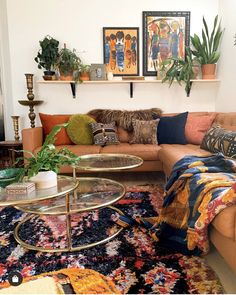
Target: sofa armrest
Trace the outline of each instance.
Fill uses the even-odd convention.
[[[35,149],[42,146],[43,142],[43,128],[41,127],[37,127],[35,128],[31,128],[23,129],[22,132],[22,139],[23,149],[29,151],[33,153]]]

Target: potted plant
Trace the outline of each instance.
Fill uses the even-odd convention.
[[[59,49],[59,43],[60,42],[48,35],[41,41],[39,41],[40,47],[41,47],[37,55],[34,60],[38,63],[38,68],[40,69],[44,68],[45,69],[44,74],[44,76],[43,76],[45,80],[51,80],[53,75],[55,75],[55,69],[58,57]]]
[[[79,77],[80,81],[86,81],[90,80],[90,67],[92,66],[85,64],[81,63],[79,66]]]
[[[203,18],[202,40],[200,40],[199,35],[194,34],[193,38],[191,35],[191,41],[193,48],[192,53],[198,60],[202,67],[202,79],[214,79],[215,77],[216,64],[220,57],[219,47],[222,36],[224,30],[221,29],[221,22],[218,22],[218,14],[214,20],[214,25],[211,33],[209,33],[208,27],[204,17]]]
[[[162,71],[166,71],[165,76],[162,80],[162,82],[166,82],[167,81],[169,82],[169,86],[171,86],[174,80],[175,80],[181,85],[182,80],[185,84],[185,89],[187,96],[189,96],[191,88],[191,81],[194,77],[194,71],[193,69],[195,65],[195,62],[192,56],[192,55],[191,51],[189,47],[185,47],[185,60],[180,58],[171,58],[167,59],[162,62]]]
[[[64,147],[59,150],[56,149],[54,144],[56,134],[60,131],[62,127],[67,127],[68,123],[56,125],[52,130],[48,136],[47,136],[43,145],[39,152],[35,156],[32,152],[25,150],[22,152],[28,153],[31,157],[24,157],[27,161],[27,162],[24,168],[25,175],[29,178],[29,180],[36,183],[36,188],[46,188],[54,186],[57,184],[57,173],[59,172],[59,168],[66,165],[73,166],[77,165],[81,157],[79,157]],[[22,159],[22,157],[17,160],[18,161]]]
[[[59,51],[59,56],[57,62],[57,66],[59,70],[60,74],[60,79],[63,80],[75,80],[74,72],[78,71],[81,60],[77,55],[75,49],[71,50],[67,48],[65,43],[63,48]]]

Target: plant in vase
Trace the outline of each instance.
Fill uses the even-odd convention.
[[[59,52],[59,56],[57,62],[57,66],[59,70],[60,74],[60,79],[63,80],[77,80],[78,78],[76,73],[78,72],[80,63],[81,63],[81,60],[76,53],[75,49],[74,48],[72,52],[70,49],[66,48],[66,44],[64,44],[64,48],[62,48]]]
[[[187,96],[189,96],[191,88],[191,81],[194,77],[194,70],[195,62],[192,56],[192,55],[191,51],[189,47],[185,47],[185,59],[177,58],[169,58],[167,59],[162,62],[161,71],[165,72],[165,76],[162,80],[162,82],[166,82],[167,81],[169,82],[169,86],[171,86],[174,80],[178,82],[181,86],[181,82],[185,82],[185,89]]]
[[[24,153],[28,153],[31,157],[24,157],[27,161],[27,162],[24,168],[25,174],[29,180],[36,183],[36,188],[46,188],[51,187],[57,185],[57,174],[61,166],[69,165],[70,166],[76,166],[79,162],[80,158],[66,148],[62,148],[57,150],[54,144],[56,135],[63,127],[67,127],[68,123],[56,125],[52,130],[48,136],[47,136],[43,145],[39,152],[35,155],[29,151],[23,150]],[[18,161],[22,159],[22,157],[17,160]]]
[[[48,35],[41,41],[39,41],[40,47],[41,47],[37,55],[34,60],[38,63],[38,68],[40,69],[44,68],[45,69],[43,78],[46,80],[51,80],[53,75],[55,75],[55,73],[56,65],[59,53],[59,43],[60,42]]]
[[[218,22],[218,14],[214,20],[213,28],[211,33],[209,33],[208,26],[206,22],[204,16],[203,19],[202,40],[200,40],[199,36],[195,34],[191,37],[191,41],[193,48],[192,53],[198,60],[202,67],[202,79],[215,79],[216,64],[220,57],[219,47],[222,36],[224,30],[221,29],[221,22]]]

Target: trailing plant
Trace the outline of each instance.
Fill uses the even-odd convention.
[[[68,123],[60,124],[55,126],[46,138],[44,143],[42,147],[39,152],[35,156],[32,152],[25,150],[22,152],[28,153],[31,157],[22,157],[27,160],[25,167],[25,173],[29,178],[35,175],[41,171],[49,171],[51,170],[57,173],[59,172],[60,167],[65,165],[74,166],[79,163],[80,157],[79,157],[70,151],[66,148],[62,148],[59,150],[57,150],[54,144],[56,137],[55,139],[56,134],[60,131],[62,127],[67,127]],[[21,157],[16,160],[18,161],[22,159]]]
[[[61,49],[59,53],[58,62],[57,60],[57,65],[60,71],[60,73],[66,76],[72,73],[72,75],[74,71],[78,71],[81,60],[76,53],[76,51],[74,48],[71,52],[71,50],[65,47],[67,46],[64,44],[64,48]]]
[[[191,35],[191,42],[194,48],[193,47],[192,53],[198,60],[201,65],[206,64],[216,64],[220,57],[219,47],[222,36],[224,29],[222,31],[221,26],[221,21],[218,21],[218,15],[217,15],[214,20],[214,25],[211,33],[209,33],[208,27],[204,17],[203,18],[202,40],[200,40],[199,36],[195,34],[194,34],[193,38]]]
[[[41,49],[39,50],[37,55],[34,60],[38,63],[38,68],[41,69],[43,68],[48,71],[52,71],[56,69],[55,68],[59,54],[59,41],[58,41],[50,36],[48,35],[41,41],[39,41],[39,42]]]
[[[181,86],[181,82],[185,82],[185,89],[187,96],[189,96],[191,88],[191,81],[194,77],[193,67],[194,65],[194,59],[193,59],[191,51],[189,47],[185,47],[185,59],[177,58],[172,57],[172,58],[167,59],[162,62],[162,71],[166,71],[165,77],[162,79],[162,83],[163,82],[169,81],[169,85],[170,87],[175,79]]]

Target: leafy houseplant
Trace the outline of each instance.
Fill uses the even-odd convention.
[[[32,178],[40,172],[45,171],[52,171],[58,173],[60,167],[65,165],[74,166],[79,163],[80,158],[66,148],[61,148],[60,150],[56,150],[54,143],[56,134],[60,131],[62,127],[67,127],[68,123],[56,125],[49,134],[46,138],[44,143],[40,151],[35,155],[27,150],[23,150],[23,152],[28,153],[31,157],[24,157],[27,161],[27,162],[24,168],[25,172],[29,179],[33,180]],[[17,162],[18,161],[23,158],[18,158]]]
[[[169,85],[170,87],[175,79],[181,86],[181,81],[185,82],[185,89],[187,96],[189,96],[191,88],[191,81],[194,77],[194,73],[193,69],[194,65],[194,59],[193,59],[191,51],[189,47],[186,47],[185,60],[180,58],[170,58],[163,61],[162,66],[162,71],[166,71],[165,77],[162,79],[162,83],[163,82],[169,81]]]
[[[40,69],[44,68],[45,69],[44,73],[47,77],[48,76],[55,74],[55,69],[58,57],[59,51],[59,41],[58,41],[50,36],[46,36],[43,40],[39,42],[41,49],[39,50],[37,55],[34,60],[38,63],[38,68]]]
[[[219,47],[222,36],[224,30],[221,29],[221,22],[218,22],[218,15],[214,18],[214,23],[213,28],[211,33],[209,33],[208,27],[204,17],[203,18],[202,40],[200,40],[199,36],[195,34],[194,34],[193,38],[191,35],[191,41],[193,48],[192,53],[197,59],[202,66],[203,75],[203,79],[211,78],[215,78],[215,70],[216,64],[220,57]],[[208,65],[211,64],[211,68],[213,68],[214,73],[204,75],[204,71],[205,65]]]
[[[77,55],[75,50],[74,48],[72,52],[70,49],[66,48],[66,46],[64,43],[64,48],[63,48],[59,51],[59,55],[57,63],[57,67],[59,68],[60,74],[60,79],[63,80],[72,80],[75,72],[78,71],[81,60]]]
[[[81,63],[79,66],[79,70],[78,68],[79,73],[79,77],[80,81],[86,81],[90,80],[90,65],[85,64]]]

